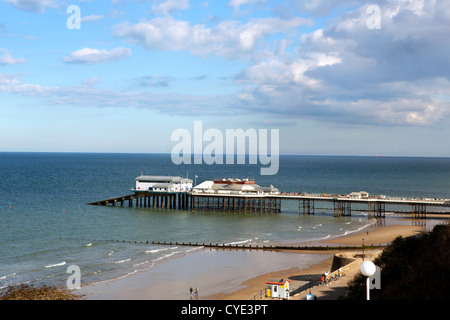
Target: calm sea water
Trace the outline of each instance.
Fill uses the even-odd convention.
[[[297,202],[283,202],[282,213],[274,215],[266,214],[193,213],[189,211],[172,211],[141,208],[88,206],[89,202],[130,194],[136,178],[139,174],[162,175],[198,176],[197,183],[205,180],[224,177],[253,178],[262,186],[273,184],[283,192],[296,192],[342,194],[363,190],[373,194],[385,194],[391,196],[414,196],[450,198],[450,158],[438,158],[281,156],[279,173],[274,176],[259,176],[260,165],[173,165],[169,155],[134,154],[23,153],[0,153],[0,288],[22,283],[65,285],[68,265],[80,266],[84,284],[120,278],[144,269],[150,269],[165,259],[181,258],[194,253],[199,249],[171,246],[164,247],[144,243],[148,241],[226,243],[240,242],[261,244],[312,241],[346,234],[357,231],[376,222],[363,212],[354,214],[350,217],[335,218],[329,213],[316,208],[316,214],[311,216],[299,215]]]

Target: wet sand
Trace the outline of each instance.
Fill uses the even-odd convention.
[[[394,240],[398,236],[407,237],[418,233],[423,231],[423,227],[419,226],[405,225],[390,225],[388,226],[384,226],[378,227],[374,230],[361,232],[347,236],[341,237],[336,238],[328,240],[324,240],[323,243],[329,244],[340,245],[362,245],[363,240],[364,238],[364,245],[372,245],[385,244]]]
[[[116,299],[127,300],[179,300],[202,299],[213,300],[249,300],[265,288],[264,282],[269,276],[284,278],[301,275],[322,274],[326,271],[330,271],[335,251],[272,251],[203,249],[199,252],[180,258],[167,261],[157,265],[152,269],[121,279],[93,285],[83,286],[80,293],[85,295],[85,299],[96,300],[112,300]],[[404,237],[416,234],[424,230],[422,226],[407,225],[404,220],[397,225],[379,226],[374,229],[320,242],[324,245],[361,245],[363,237],[366,245],[388,244],[399,235]],[[189,287],[199,288],[199,296],[189,294]]]
[[[79,293],[86,294],[85,299],[102,300],[127,299],[138,300],[142,299],[149,300],[175,300],[208,299],[222,292],[233,292],[246,287],[245,280],[252,278],[256,275],[260,275],[264,278],[274,275],[279,270],[288,270],[292,272],[296,270],[312,266],[330,257],[329,253],[322,255],[311,253],[298,254],[294,252],[289,252],[245,250],[232,250],[202,249],[201,251],[176,259],[165,261],[157,265],[150,270],[141,272],[125,278],[112,281],[82,287]],[[189,292],[190,286],[194,289],[198,287],[200,294],[191,296]]]

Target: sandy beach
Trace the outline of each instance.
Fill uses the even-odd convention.
[[[420,226],[394,225],[378,227],[374,230],[361,232],[346,236],[324,241],[321,243],[333,245],[361,245],[363,237],[365,240],[365,245],[372,245],[384,244],[392,241],[398,236],[407,237],[421,232],[424,228]],[[355,263],[344,269],[346,276],[344,277],[332,287],[317,287],[312,291],[319,299],[322,298],[333,300],[338,298],[338,296],[345,293],[345,288],[347,284],[359,270],[360,261],[355,261]],[[309,268],[298,270],[286,270],[273,273],[273,277],[286,278],[322,274],[326,271],[330,271],[332,265],[333,257],[337,252],[333,251],[328,251],[325,253],[315,253],[318,254],[324,254],[328,257],[319,263],[314,265]],[[212,299],[218,299],[241,300],[251,299],[256,293],[265,288],[264,281],[268,278],[264,275],[262,275],[245,281],[246,288],[229,294],[224,293],[209,297]],[[301,294],[290,299],[306,299],[306,291]],[[366,251],[367,256],[377,251]],[[306,252],[303,251],[296,254],[303,254]]]
[[[285,278],[299,278],[310,275],[319,275],[331,269],[333,257],[338,252],[332,251],[306,251],[290,250],[285,251],[227,250],[203,249],[195,254],[163,263],[157,266],[150,271],[137,274],[110,282],[84,286],[79,292],[85,295],[85,299],[99,300],[187,300],[191,299],[212,300],[250,300],[265,288],[264,282],[268,277]],[[398,224],[394,222],[386,226],[378,226],[349,235],[320,242],[324,245],[361,245],[363,237],[366,245],[388,244],[398,236],[404,237],[416,234],[442,221],[428,221],[426,227],[422,225],[418,226],[413,223],[406,223],[403,218]],[[351,280],[359,269],[359,263],[354,263],[345,269],[346,276],[335,282],[333,287],[316,287],[313,292],[318,298],[332,300],[344,293],[347,282]],[[196,296],[189,294],[189,287],[199,287],[200,294]],[[291,299],[305,299],[306,292],[293,297]],[[368,256],[377,252],[365,251]]]

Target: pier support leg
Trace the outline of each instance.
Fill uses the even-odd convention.
[[[334,200],[334,217],[349,216],[351,216],[351,203],[347,201]]]
[[[369,202],[368,205],[368,212],[369,216],[373,216],[377,218],[385,218],[385,203],[381,202]]]
[[[299,214],[310,215],[310,214],[314,214],[314,200],[308,199],[302,199],[304,200],[299,200]]]
[[[426,217],[426,205],[424,204],[413,204],[412,207],[412,217],[416,219],[425,219]]]

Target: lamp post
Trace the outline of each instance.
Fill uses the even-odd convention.
[[[366,239],[362,238],[362,260],[364,261],[365,256],[364,249],[364,240]]]
[[[376,271],[376,266],[370,261],[365,261],[361,264],[360,269],[361,273],[365,276],[367,277],[366,282],[367,301],[368,300],[370,300],[370,277],[374,275]]]

